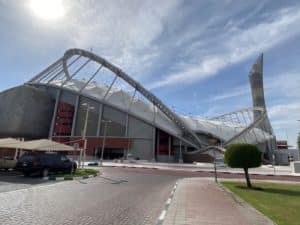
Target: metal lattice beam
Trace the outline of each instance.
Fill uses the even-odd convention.
[[[74,56],[77,56],[76,60],[81,57],[85,57],[89,59],[77,70],[81,70],[88,62],[93,61],[98,63],[102,66],[108,69],[113,72],[116,76],[114,82],[117,77],[122,79],[126,82],[137,91],[141,94],[167,116],[181,131],[184,137],[188,139],[198,148],[200,148],[208,144],[202,142],[195,132],[189,128],[181,118],[170,109],[159,99],[152,93],[144,88],[140,83],[136,81],[116,66],[112,64],[103,58],[91,52],[85,50],[79,49],[71,49],[67,50],[62,58],[47,68],[27,83],[38,83],[38,78],[44,77],[46,72],[55,66],[59,63],[62,63],[63,70],[65,78],[64,82],[61,85],[61,87],[70,80],[76,75],[77,71],[74,74],[70,75],[69,71],[70,63],[68,66],[68,60]],[[81,91],[88,85],[86,83]],[[50,80],[51,81],[56,78],[51,77]],[[92,81],[89,77],[88,82]],[[111,86],[115,83],[113,82]]]

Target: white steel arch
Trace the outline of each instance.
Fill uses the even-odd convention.
[[[81,95],[84,95],[84,91],[97,75],[99,71],[105,68],[112,72],[114,74],[114,78],[108,86],[103,95],[102,101],[105,101],[107,96],[117,79],[120,78],[130,85],[134,90],[134,94],[131,98],[131,102],[134,99],[134,95],[138,92],[153,104],[153,108],[155,108],[162,112],[168,119],[174,123],[177,128],[181,131],[181,134],[174,135],[178,138],[195,147],[195,152],[204,152],[210,150],[210,144],[199,137],[198,131],[191,128],[191,127],[183,117],[174,112],[152,93],[146,89],[139,83],[119,68],[101,57],[91,52],[85,50],[74,48],[66,51],[63,56],[56,61],[40,73],[27,82],[27,84],[39,84],[51,86],[65,90],[68,82],[73,80],[78,73],[90,63],[93,62],[98,64],[96,71],[90,74],[91,75],[86,74],[86,78],[77,92]],[[255,135],[254,129],[266,118],[266,110],[263,108],[250,108],[227,114],[210,119],[213,121],[221,121],[222,123],[226,123],[226,118],[231,117],[236,117],[236,120],[243,120],[246,114],[251,115],[256,112],[260,112],[258,118],[252,117],[252,120],[243,124],[241,130],[223,143],[223,147],[241,138],[245,138],[245,135],[251,131]],[[203,130],[199,132],[206,133],[209,137],[217,137],[214,134],[207,132],[207,130]],[[70,67],[74,64],[78,64],[77,69],[70,73]],[[60,81],[59,85],[53,81]],[[158,110],[153,110],[154,114]],[[221,135],[217,138],[222,139]],[[80,62],[80,60],[84,60],[84,62]],[[130,113],[128,109],[127,113]]]
[[[197,148],[200,149],[205,143],[201,141],[198,137],[195,132],[190,129],[181,118],[170,109],[159,99],[152,93],[144,88],[140,83],[136,81],[118,67],[112,64],[103,58],[91,52],[85,50],[79,49],[73,48],[75,49],[70,49],[65,52],[63,57],[59,59],[44,70],[26,83],[32,84],[41,83],[45,84],[49,84],[56,79],[64,79],[64,81],[61,85],[62,89],[67,82],[75,77],[77,73],[81,70],[91,61],[97,62],[100,66],[98,71],[103,67],[108,69],[115,74],[115,78],[109,87],[104,97],[108,94],[114,83],[117,77],[121,78],[125,81],[138,92],[140,93],[156,107],[162,112],[182,131],[182,137],[187,140],[193,145]],[[69,71],[69,67],[79,59],[83,57],[88,59],[71,75]],[[86,87],[92,80],[96,74],[95,73],[88,77],[86,82],[83,86],[80,91],[84,90]],[[67,61],[75,56],[78,56],[69,63]]]

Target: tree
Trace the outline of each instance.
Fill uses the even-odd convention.
[[[300,133],[299,131],[297,141],[298,148],[300,151]]]
[[[248,171],[249,168],[259,167],[261,165],[262,161],[262,154],[260,150],[255,145],[242,143],[238,143],[236,144],[232,144],[226,147],[226,150],[224,158],[225,162],[229,167],[234,168],[243,168],[244,170],[246,180],[248,189],[249,188],[253,188],[252,187],[249,176]]]

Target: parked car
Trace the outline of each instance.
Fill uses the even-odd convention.
[[[24,153],[19,159],[16,166],[16,169],[20,171],[25,175],[23,176],[29,176],[34,173],[38,173],[42,176],[44,177],[48,176],[49,173],[62,172],[74,173],[77,168],[77,164],[73,160],[69,159],[66,155],[50,153]]]
[[[136,163],[136,161],[131,153],[128,153],[127,156],[127,160],[131,163]]]
[[[17,160],[10,156],[5,156],[2,158],[0,158],[0,169],[6,169],[4,170],[12,169],[16,167]]]

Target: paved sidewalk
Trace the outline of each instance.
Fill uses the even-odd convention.
[[[176,191],[163,223],[163,225],[271,225],[273,222],[245,203],[236,199],[218,185],[211,179],[195,178],[187,178],[179,181]]]

